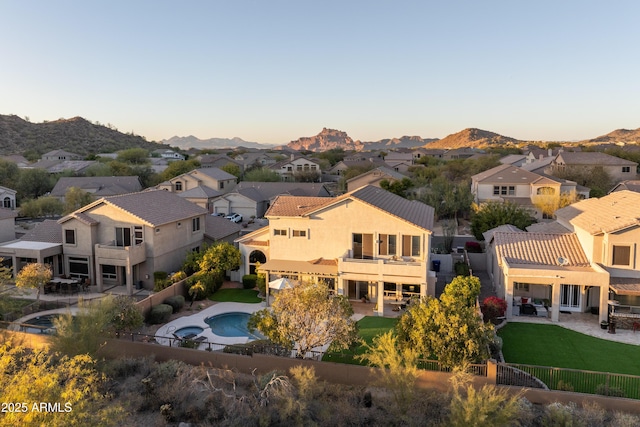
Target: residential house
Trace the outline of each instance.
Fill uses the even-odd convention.
[[[78,154],[73,153],[60,149],[56,149],[58,150],[53,150],[46,153],[41,156],[41,160],[81,160],[82,156]]]
[[[97,198],[129,193],[138,192],[143,189],[138,176],[97,176],[93,177],[63,177],[59,178],[49,195],[57,198],[63,202],[66,194],[69,189],[73,187],[78,188],[92,195]]]
[[[374,313],[382,315],[385,303],[408,295],[435,295],[435,273],[429,270],[432,232],[434,221],[434,208],[418,201],[410,201],[374,186],[365,186],[336,198],[278,196],[265,215],[269,221],[269,225],[237,239],[243,258],[242,273],[247,274],[255,271],[257,263],[270,280],[279,276],[300,280],[323,280],[335,292],[353,300],[368,299],[375,302]]]
[[[24,156],[20,155],[14,155],[16,154],[12,155],[0,156],[0,159],[16,164],[18,168],[22,168],[27,167],[30,163]]]
[[[270,165],[269,168],[278,173],[283,181],[295,181],[298,174],[317,174],[318,178],[321,176],[321,171],[319,163],[304,156],[296,156],[292,154],[290,158]]]
[[[8,208],[0,208],[0,242],[4,242],[16,239],[16,234],[15,219],[18,215],[16,211],[12,209]]]
[[[525,155],[515,154],[511,154],[501,157],[499,160],[501,164],[508,164],[513,166],[522,167],[522,166],[527,160],[527,156]]]
[[[347,191],[351,191],[366,185],[372,185],[380,188],[380,181],[386,180],[391,183],[396,181],[400,181],[407,176],[400,173],[387,167],[378,167],[348,180],[347,181]]]
[[[178,193],[192,189],[196,187],[205,186],[222,193],[226,193],[232,190],[235,186],[237,182],[237,177],[220,169],[219,168],[201,168],[190,171],[175,177],[158,185],[156,188]]]
[[[221,169],[228,165],[234,165],[238,167],[241,171],[244,170],[244,165],[240,162],[228,156],[224,155],[203,155],[199,157],[201,166],[201,168],[216,168]]]
[[[342,175],[348,168],[355,167],[366,169],[370,169],[383,166],[388,168],[388,166],[381,157],[371,156],[356,155],[356,156],[345,157],[342,161],[338,162],[326,171],[328,173],[334,175]]]
[[[234,190],[215,199],[212,203],[212,212],[228,214],[231,213],[237,213],[241,215],[246,219],[253,217],[258,218],[263,217],[273,200],[279,195],[286,195],[317,197],[330,197],[331,195],[323,183],[271,182],[254,182],[242,181],[236,186]]]
[[[609,192],[609,193],[626,190],[635,192],[640,193],[640,180],[627,180],[619,183],[614,186]]]
[[[218,216],[206,215],[205,218],[205,226],[204,243],[208,245],[218,242],[227,242],[233,244],[235,240],[240,236],[241,230],[243,230],[243,226]]]
[[[616,182],[635,179],[637,175],[637,169],[638,163],[623,159],[600,152],[560,152],[554,159],[546,172],[551,175],[557,174],[559,172],[569,171],[573,169],[585,170],[587,168],[602,167],[612,179]]]
[[[129,294],[133,293],[134,285],[151,289],[153,285],[153,272],[158,271],[170,272],[179,270],[187,252],[199,249],[204,239],[204,234],[206,210],[170,192],[161,190],[150,190],[141,192],[102,198],[60,219],[63,240],[63,271],[72,277],[89,278],[102,291],[108,287],[125,286]]]
[[[15,240],[15,231],[12,240],[0,245],[0,255],[3,265],[12,269],[14,277],[26,264],[38,262],[50,265],[54,274],[58,275],[63,273],[62,240],[62,236],[61,227],[56,220],[43,220],[19,239]]]
[[[154,155],[167,160],[185,160],[185,156],[173,150],[169,149],[157,149],[152,152],[152,155]]]
[[[464,159],[472,157],[477,154],[481,154],[484,152],[473,148],[463,147],[464,148],[449,149],[444,153],[442,159],[447,160]]]
[[[185,199],[201,207],[206,209],[210,213],[214,213],[214,201],[223,194],[219,191],[213,189],[207,186],[198,186],[185,191],[177,192],[176,194]]]
[[[0,203],[1,201],[0,207],[7,209],[12,210],[16,208],[16,197],[17,191],[0,185]]]
[[[96,161],[84,160],[56,160],[50,159],[48,160],[41,160],[35,163],[29,165],[24,169],[43,169],[52,174],[70,173],[81,174],[85,173],[88,168],[97,163]]]
[[[235,155],[234,158],[235,161],[241,164],[241,170],[245,171],[252,168],[257,167],[268,167],[277,163],[276,159],[264,152],[260,151],[258,152],[247,152],[240,154]],[[281,158],[281,155],[277,155]]]
[[[477,204],[490,201],[506,201],[517,204],[530,209],[534,217],[540,219],[544,214],[535,206],[536,196],[560,195],[562,183],[557,180],[542,176],[508,164],[503,164],[475,175],[471,176],[471,191]],[[571,192],[567,184],[565,192]],[[572,188],[575,192],[575,182]]]

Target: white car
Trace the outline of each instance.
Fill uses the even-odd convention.
[[[235,223],[239,223],[242,222],[243,218],[240,214],[237,214],[234,213],[227,215],[225,218]]]

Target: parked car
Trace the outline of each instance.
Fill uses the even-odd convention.
[[[214,213],[210,214],[213,216],[224,217],[227,215],[225,213],[217,212],[218,213]]]
[[[242,222],[243,218],[240,214],[233,213],[228,215],[225,218],[235,223],[239,223]]]

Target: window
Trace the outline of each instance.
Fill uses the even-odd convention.
[[[220,181],[219,185],[219,189],[224,189],[224,181]]]
[[[192,231],[195,232],[200,230],[200,217],[197,217],[192,219]]]
[[[180,181],[176,181],[175,184],[175,190],[178,191],[182,191],[182,182]]]
[[[529,284],[527,283],[519,283],[515,282],[514,285],[514,289],[520,291],[529,292]]]
[[[373,234],[368,234],[354,233],[352,239],[352,246],[353,258],[358,259],[373,259]]]
[[[3,207],[6,208],[12,208],[12,206],[11,199],[9,197],[5,197],[3,201]]]
[[[116,246],[121,247],[126,247],[131,246],[131,229],[127,227],[116,227]]]
[[[143,227],[141,226],[134,226],[134,239],[135,245],[140,245],[143,241]]]
[[[288,166],[287,169],[288,172],[292,172],[292,166]]]
[[[306,237],[306,230],[293,230],[292,232],[292,236],[295,237]]]
[[[562,308],[579,308],[580,306],[581,297],[580,286],[578,285],[566,285],[561,285],[560,306]]]
[[[116,266],[112,265],[102,265],[102,278],[105,279],[109,279],[113,280],[117,278]]]
[[[274,236],[286,236],[287,234],[287,230],[285,229],[274,229]]]
[[[65,234],[65,244],[74,245],[76,244],[75,231],[76,230],[70,229],[66,229],[64,230]]]
[[[614,245],[612,252],[612,265],[617,266],[615,265],[624,266],[629,266],[631,257],[631,246],[618,246]]]
[[[381,234],[379,236],[379,255],[396,255],[396,245],[397,235]]]
[[[301,171],[303,170],[302,165],[297,165],[296,168],[297,171]]]
[[[515,194],[515,186],[494,186],[493,189],[493,194],[496,195],[507,195],[514,196]]]
[[[314,171],[316,170],[316,165],[311,164],[313,165],[311,165],[311,170]]]
[[[628,173],[630,172],[630,168],[629,166],[626,166],[622,167],[622,172],[624,173]]]
[[[420,236],[413,236],[403,235],[403,241],[402,256],[413,256],[420,257]]]

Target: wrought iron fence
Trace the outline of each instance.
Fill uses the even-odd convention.
[[[640,376],[636,376],[624,374],[591,371],[518,364],[498,364],[497,383],[505,385],[514,385],[530,387],[535,387],[535,377],[550,389],[602,395],[640,399]]]
[[[443,366],[439,361],[435,360],[422,359],[418,361],[418,368],[425,370],[443,372],[451,372],[453,369]],[[469,373],[478,376],[487,376],[487,364],[470,364],[467,369]]]

